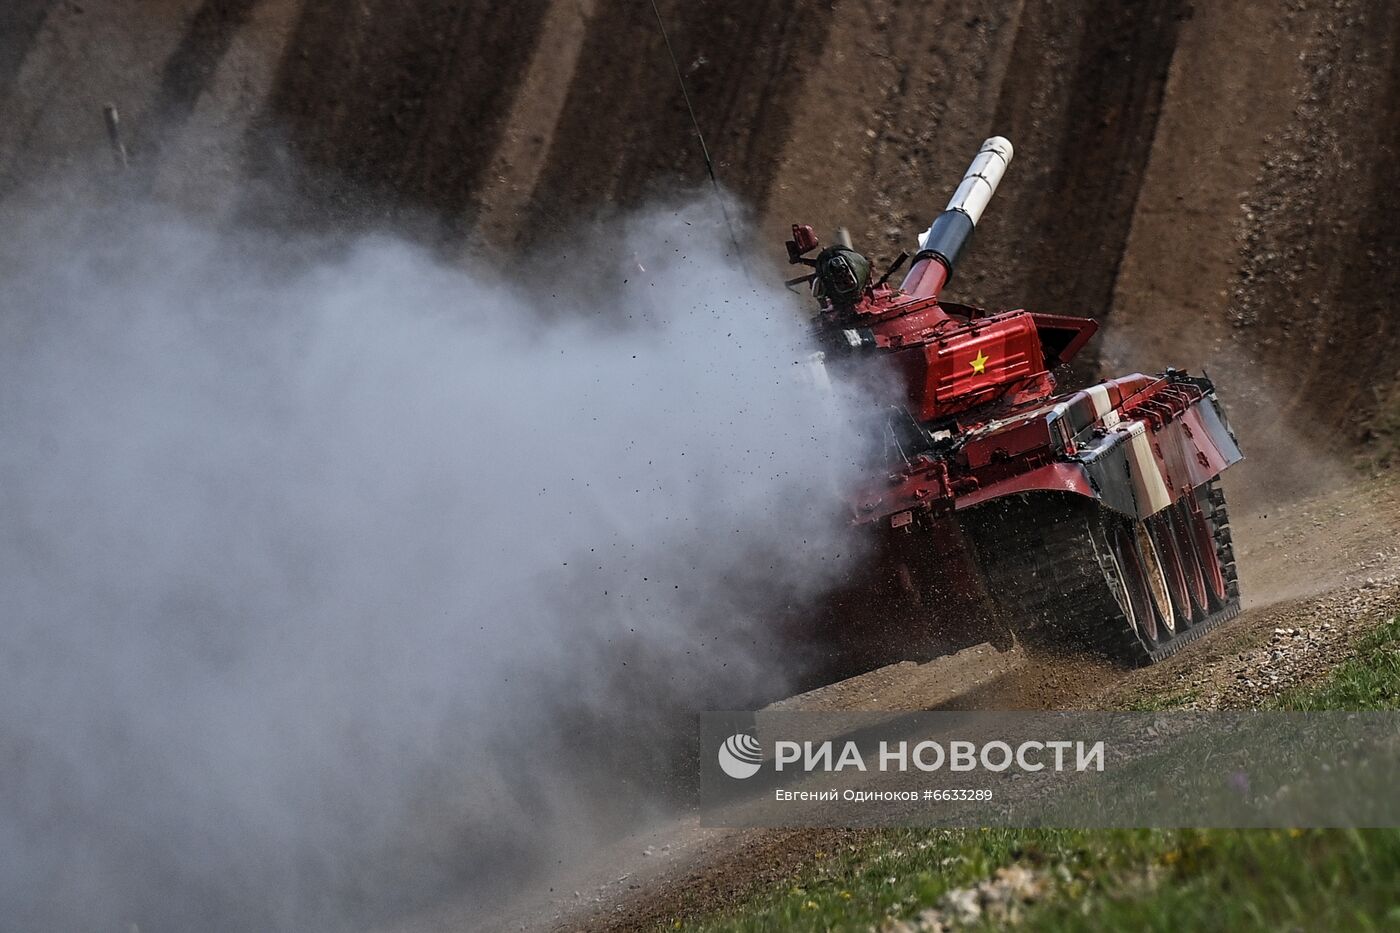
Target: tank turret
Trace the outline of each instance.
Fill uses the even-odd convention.
[[[920,249],[899,288],[886,285],[902,258],[877,282],[864,277],[859,292],[852,290],[851,266],[868,270],[868,262],[845,246],[829,247],[814,260],[805,257],[819,246],[810,226],[795,225],[788,247],[789,261],[813,266],[813,291],[821,303],[819,319],[829,353],[890,352],[905,379],[910,413],[919,422],[933,422],[992,405],[1019,406],[1050,396],[1055,389],[1051,369],[1067,361],[1094,333],[1098,325],[1091,319],[1038,314],[1020,310],[991,314],[981,309],[941,302],[941,295],[1008,166],[1014,150],[1009,140],[999,136],[984,141],[943,212],[919,238]]]

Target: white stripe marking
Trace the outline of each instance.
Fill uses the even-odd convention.
[[[1099,384],[1090,387],[1086,390],[1093,402],[1095,413],[1095,417],[1103,422],[1106,428],[1112,428],[1118,425],[1121,419],[1119,413],[1114,409],[1107,386]]]
[[[1103,418],[1106,413],[1112,409],[1110,398],[1107,388],[1101,384],[1091,386],[1086,390],[1093,402],[1095,418]]]
[[[1150,440],[1145,422],[1135,421],[1127,424],[1127,429],[1130,436],[1129,452],[1132,479],[1141,517],[1154,514],[1170,505],[1171,499],[1159,466],[1152,452]],[[1147,509],[1142,511],[1145,504]]]

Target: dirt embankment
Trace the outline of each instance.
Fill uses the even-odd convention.
[[[1094,315],[1111,326],[1077,372],[1209,364],[1252,425],[1301,426],[1309,441],[1343,449],[1376,439],[1375,411],[1400,399],[1393,370],[1400,343],[1391,300],[1400,259],[1396,204],[1400,100],[1396,10],[1379,0],[1300,2],[1154,0],[1129,7],[1100,0],[919,3],[915,0],[765,0],[759,3],[663,0],[660,7],[721,180],[754,209],[758,266],[777,259],[786,223],[845,224],[880,263],[894,257],[934,215],[981,137],[997,131],[1014,139],[1018,157],[951,290],[972,302]],[[649,5],[602,0],[536,0],[507,4],[333,3],[323,0],[101,0],[18,0],[0,11],[0,193],[13,200],[54,174],[100,186],[114,181],[100,107],[118,105],[140,190],[246,220],[349,229],[394,226],[454,254],[481,249],[502,262],[580,216],[640,202],[658,190],[706,183],[704,164]]]
[[[1400,259],[1396,169],[1400,132],[1400,18],[1391,4],[1341,0],[1326,4],[1202,3],[1182,31],[1103,343],[1107,367],[1206,366],[1222,386],[1253,462],[1240,471],[1249,485],[1272,487],[1265,496],[1337,478],[1326,466],[1347,456],[1358,442],[1376,442],[1376,425],[1397,402],[1394,389],[1400,334],[1392,301]]]

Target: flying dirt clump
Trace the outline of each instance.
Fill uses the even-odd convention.
[[[558,859],[612,821],[664,796],[649,780],[665,770],[667,711],[739,698],[780,683],[784,673],[766,623],[774,612],[819,594],[849,550],[833,494],[857,470],[861,440],[815,403],[799,364],[810,350],[781,296],[755,291],[721,249],[727,238],[712,211],[682,203],[618,220],[601,248],[573,250],[595,273],[592,288],[565,292],[537,279],[528,290],[445,265],[392,238],[340,243],[211,230],[148,208],[31,214],[0,249],[6,288],[0,302],[0,616],[0,748],[6,771],[0,806],[0,913],[18,929],[306,929],[354,927],[448,883],[484,892],[498,877]]]

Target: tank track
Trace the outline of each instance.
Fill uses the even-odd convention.
[[[1181,648],[1234,618],[1241,611],[1237,571],[1224,494],[1217,478],[1196,490],[1197,498],[1211,530],[1226,587],[1226,600],[1202,621],[1181,632],[1152,652],[1146,652],[1150,664],[1160,661],[1176,653]]]
[[[1035,495],[1011,497],[977,508],[964,518],[964,527],[974,544],[989,595],[1011,631],[1042,647],[1069,647],[1105,654],[1137,665],[1161,661],[1234,617],[1239,611],[1238,583],[1223,493],[1214,481],[1198,490],[1198,500],[1211,529],[1227,587],[1227,599],[1201,620],[1153,646],[1143,644],[1115,594],[1122,585],[1106,540],[1109,522],[1126,520],[1080,497]]]
[[[1170,640],[1151,651],[1147,651],[1139,644],[1137,652],[1144,656],[1139,663],[1156,663],[1176,653],[1187,645],[1234,618],[1240,611],[1238,597],[1233,602],[1211,614],[1202,621],[1177,634]]]
[[[1239,588],[1236,564],[1224,493],[1217,478],[1197,490],[1198,500],[1211,527],[1216,546],[1218,557],[1226,583],[1227,603],[1239,604]]]

